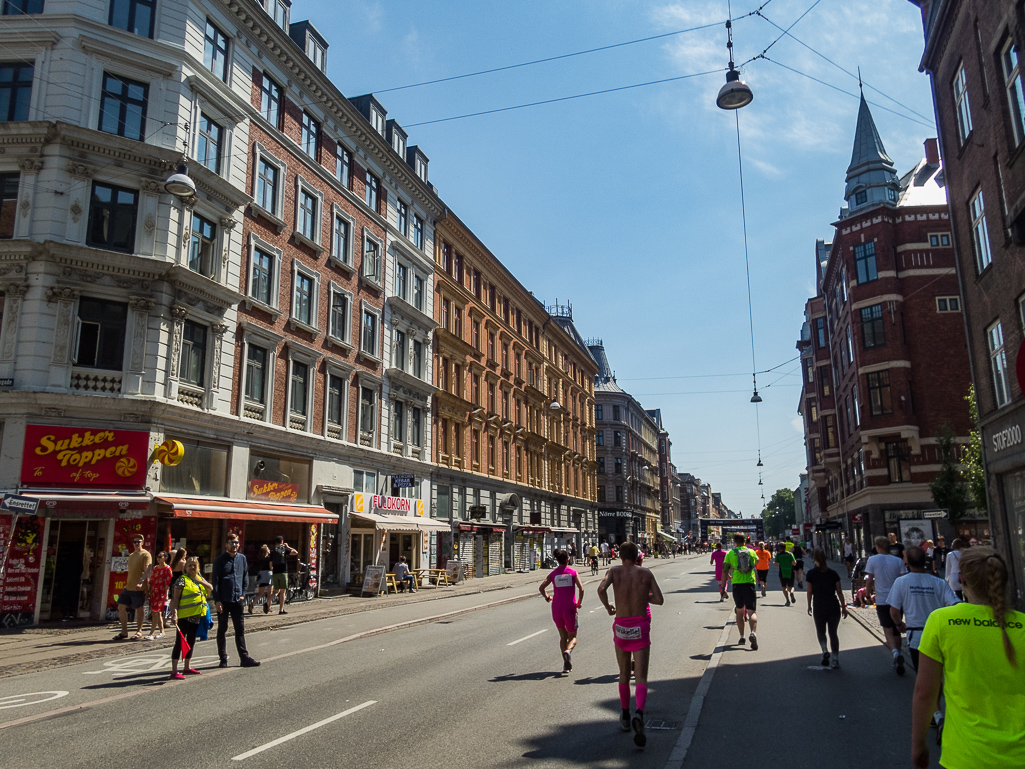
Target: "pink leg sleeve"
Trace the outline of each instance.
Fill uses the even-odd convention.
[[[647,685],[641,684],[637,684],[636,689],[636,701],[637,709],[642,711],[645,709],[646,699],[648,689]]]

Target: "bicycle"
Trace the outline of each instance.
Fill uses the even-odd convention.
[[[315,588],[317,583],[316,574],[308,563],[304,563],[300,561],[296,572],[289,574],[289,582],[285,597],[285,603],[307,601],[315,598]]]
[[[596,556],[590,558],[591,576],[598,575],[599,571],[598,559]]]

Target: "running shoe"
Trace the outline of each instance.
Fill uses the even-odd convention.
[[[898,676],[903,676],[905,673],[905,664],[902,655],[899,654],[894,658],[893,665]]]
[[[750,642],[750,646],[753,651],[758,649],[758,643],[756,635],[753,631],[749,634]]]
[[[766,595],[766,590],[764,587],[761,592],[762,597],[765,597]]]
[[[827,667],[830,663],[830,654],[827,652],[823,653],[821,663],[822,667]]]
[[[646,736],[644,730],[644,725],[643,716],[639,710],[634,716],[631,722],[631,724],[634,734],[634,743],[639,747],[644,747],[646,744]]]
[[[265,602],[263,606],[263,610],[265,614],[269,613],[270,609],[270,607],[269,602]]]
[[[572,665],[571,656],[569,652],[563,652],[564,668],[563,672],[566,673],[570,672],[572,669]]]
[[[839,669],[840,667],[838,656],[837,654],[832,654],[830,661],[830,669]]]
[[[788,607],[792,604],[791,603],[788,597],[786,600],[785,606]]]
[[[744,636],[740,636],[739,639],[739,645],[745,645],[746,641]]]
[[[179,672],[173,672],[169,675],[170,680],[184,680],[185,676]]]
[[[726,597],[725,594],[724,594],[720,592],[720,602],[722,602],[724,601]]]
[[[629,732],[631,728],[631,721],[630,714],[628,710],[623,710],[619,719],[621,730],[625,732]]]

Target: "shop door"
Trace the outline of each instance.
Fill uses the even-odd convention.
[[[484,538],[480,535],[476,535],[474,545],[474,573],[476,578],[483,578],[485,571],[485,561]]]
[[[98,528],[103,522],[98,521],[62,520],[51,520],[49,539],[47,544],[40,621],[55,620],[68,621],[80,618],[99,618],[99,591],[94,588],[102,583],[103,571],[102,539],[98,540]]]
[[[491,576],[502,574],[503,557],[502,550],[502,534],[492,533],[490,536],[488,566],[488,574]]]
[[[411,568],[414,568],[413,553],[414,536],[418,538],[419,534],[407,533],[391,533],[389,536],[389,560],[387,565],[389,572],[394,572],[395,564],[397,564],[400,556],[405,556],[407,565]]]
[[[474,535],[469,533],[462,533],[459,539],[458,560],[468,568],[473,566],[475,562],[475,547],[474,549],[475,540]]]

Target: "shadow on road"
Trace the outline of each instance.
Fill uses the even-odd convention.
[[[494,677],[488,682],[505,682],[528,681],[538,681],[545,680],[549,678],[561,678],[563,674],[551,671],[545,672],[536,672],[521,674],[510,674]]]
[[[605,684],[618,683],[618,674],[609,674],[604,676],[594,677],[589,677],[575,680],[573,684],[577,685]]]

